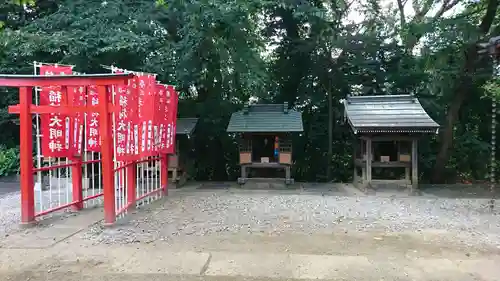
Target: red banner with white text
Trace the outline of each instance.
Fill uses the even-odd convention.
[[[73,152],[72,142],[73,132],[71,124],[72,117],[58,113],[40,114],[41,128],[41,146],[43,157],[68,157],[72,156]],[[68,105],[68,93],[59,86],[50,86],[48,87],[41,87],[39,105],[64,106]],[[40,67],[40,75],[68,75],[72,74],[72,66],[42,65]]]
[[[95,152],[100,152],[101,147],[101,143],[99,123],[99,109],[98,107],[100,102],[99,97],[97,86],[88,86],[87,89],[87,101],[86,103],[88,107],[93,107],[94,111],[85,114],[85,129],[86,141],[85,145],[86,151]]]
[[[133,159],[135,153],[134,144],[134,136],[135,114],[137,110],[137,105],[135,95],[136,95],[137,79],[136,77],[132,78],[127,85],[117,86],[115,87],[114,104],[118,106],[119,110],[119,113],[114,115],[114,120],[116,131],[114,132],[116,149],[116,159],[119,161],[125,161]],[[114,73],[122,73],[121,71],[117,71]]]
[[[76,112],[72,119],[73,126],[72,133],[72,139],[73,141],[72,146],[73,150],[77,155],[81,155],[83,142],[84,126],[84,113]],[[72,97],[73,105],[76,106],[85,106],[86,102],[86,88],[82,86],[77,87],[68,87],[68,91]]]
[[[169,85],[167,87],[167,127],[168,125],[167,134],[167,148],[166,153],[170,154],[175,153],[176,133],[177,110],[178,102],[178,95],[173,86]]]
[[[158,97],[158,102],[157,113],[155,117],[156,121],[158,125],[157,152],[165,153],[166,149],[167,133],[166,133],[168,121],[167,109],[166,104],[166,89],[164,85],[158,84],[156,86]]]
[[[142,74],[137,74],[129,82],[127,86],[117,86],[113,87],[113,103],[117,111],[115,112],[113,122],[114,126],[113,135],[116,148],[115,152],[116,160],[121,161],[131,161],[140,159],[145,157],[154,156],[160,153],[171,153],[174,151],[176,118],[178,97],[173,87],[160,84],[157,82],[154,75]],[[113,73],[121,73],[126,72],[125,70],[113,69]],[[91,101],[92,94],[89,90],[89,101]]]

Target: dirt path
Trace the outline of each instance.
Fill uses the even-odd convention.
[[[122,281],[141,280],[147,276],[147,280],[313,280],[321,279],[326,280],[498,280],[500,273],[496,266],[500,260],[499,250],[494,248],[465,246],[459,243],[450,242],[447,233],[423,232],[419,234],[384,235],[380,233],[360,233],[329,235],[306,235],[284,234],[275,236],[242,234],[199,237],[179,237],[170,241],[156,241],[148,244],[140,243],[133,245],[93,245],[87,240],[83,240],[76,235],[45,249],[5,249],[2,261],[19,262],[24,265],[1,271],[2,280],[22,281],[27,280],[118,280]],[[11,253],[11,257],[5,256],[5,251]]]
[[[54,222],[52,226],[18,233],[0,240],[0,280],[24,281],[29,280],[111,280],[116,281],[151,280],[209,280],[226,281],[257,280],[426,280],[452,281],[471,280],[500,280],[500,251],[497,246],[495,232],[464,230],[458,225],[451,227],[424,227],[419,223],[417,230],[380,227],[358,227],[366,222],[365,218],[348,217],[330,227],[313,228],[324,224],[320,219],[332,221],[330,214],[323,214],[321,209],[311,210],[296,208],[302,215],[309,213],[320,213],[317,217],[309,216],[316,222],[298,228],[296,215],[287,209],[287,215],[268,221],[269,216],[260,204],[278,201],[283,202],[306,200],[308,204],[316,206],[316,200],[327,207],[331,198],[315,197],[281,197],[274,199],[268,195],[262,200],[254,195],[229,195],[215,198],[202,194],[190,194],[187,199],[184,195],[172,196],[165,202],[131,216],[127,222],[110,229],[91,226],[102,214],[100,210],[86,212],[65,221]],[[479,218],[493,220],[495,216],[476,213],[462,208],[452,210],[456,221],[474,222],[480,227]],[[361,208],[379,206],[368,199],[361,198],[354,200],[339,198],[332,201],[351,206],[354,214]],[[227,210],[225,214],[215,216],[215,208]],[[436,202],[449,209],[450,203]],[[203,200],[202,207],[197,206],[195,200]],[[197,229],[185,228],[193,224],[198,225]],[[210,211],[208,216],[196,208]],[[251,225],[247,217],[259,222]],[[435,220],[438,213],[430,213]],[[198,231],[201,227],[212,231]],[[270,223],[273,227],[260,227]]]

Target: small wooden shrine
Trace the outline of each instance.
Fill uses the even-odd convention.
[[[239,184],[244,184],[250,179],[272,179],[279,178],[284,179],[286,184],[293,184],[294,181],[291,175],[291,168],[293,164],[292,153],[292,133],[303,132],[302,113],[289,109],[287,102],[283,104],[259,104],[245,105],[243,110],[233,113],[226,131],[232,133],[237,133],[239,144],[239,162],[241,169],[241,177],[237,179]]]
[[[187,172],[190,165],[192,161],[185,152],[189,150],[190,145],[189,141],[198,121],[198,118],[178,118],[176,125],[176,145],[175,154],[169,155],[169,169],[168,169],[171,174],[170,178],[172,182],[177,183],[179,187],[184,184],[188,176]],[[184,152],[184,154],[180,152]]]
[[[378,95],[376,96],[350,96],[343,100],[344,108],[344,119],[350,126],[354,134],[354,151],[353,155],[354,167],[354,185],[364,191],[379,184],[391,184],[402,185],[410,188],[410,192],[418,188],[418,139],[426,134],[437,134],[439,126],[426,112],[416,97],[412,95]]]

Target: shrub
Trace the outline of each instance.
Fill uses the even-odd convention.
[[[19,149],[18,147],[12,148],[5,148],[4,146],[0,146],[0,177],[3,177],[15,174],[18,174],[19,170],[20,161],[19,160]]]

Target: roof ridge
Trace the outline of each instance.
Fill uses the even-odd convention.
[[[419,103],[418,99],[413,95],[409,94],[407,95],[382,95],[352,96],[348,96],[346,100],[347,103],[365,103],[369,102],[373,103],[388,102],[413,102],[411,103],[417,102]]]

